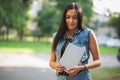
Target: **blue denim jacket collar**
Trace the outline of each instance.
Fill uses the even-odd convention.
[[[72,38],[74,37],[74,35],[79,35],[79,34],[81,30],[77,28],[74,34]],[[66,39],[66,36],[67,30],[63,36],[64,39]]]

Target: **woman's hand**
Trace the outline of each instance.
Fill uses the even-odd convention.
[[[67,70],[64,71],[70,75],[68,76],[74,76],[75,75],[80,71],[84,69],[84,66],[77,66],[73,67]]]
[[[65,69],[65,67],[60,65],[57,61],[56,63],[56,67],[55,68],[57,72],[63,72]]]

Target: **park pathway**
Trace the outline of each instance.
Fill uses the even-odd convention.
[[[55,71],[53,70],[49,67],[49,63],[50,55],[48,54],[4,54],[0,53],[0,80],[54,80],[56,79],[55,75]],[[110,55],[103,55],[101,56],[102,60],[102,66],[100,67],[120,67],[120,63],[117,61],[116,56]]]

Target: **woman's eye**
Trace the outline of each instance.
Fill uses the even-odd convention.
[[[66,19],[71,18],[68,16],[66,16]]]
[[[66,16],[66,19],[71,19],[69,18],[74,19],[78,19],[78,17],[76,16]]]
[[[77,19],[77,16],[72,17],[75,19]]]

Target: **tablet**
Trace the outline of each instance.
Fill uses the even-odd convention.
[[[77,66],[82,58],[83,55],[86,49],[84,45],[84,47],[80,47],[73,44],[74,43],[69,43],[64,52],[64,53],[59,62],[61,66],[65,66],[66,69],[68,69],[74,66]]]

